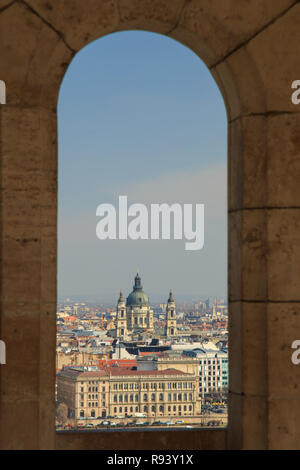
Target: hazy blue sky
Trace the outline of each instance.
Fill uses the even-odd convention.
[[[80,296],[115,301],[121,287],[127,297],[132,286],[135,273],[139,267],[145,291],[153,302],[166,300],[169,288],[173,288],[175,299],[227,295],[227,121],[224,103],[218,88],[205,65],[190,49],[167,37],[146,32],[131,31],[112,34],[96,41],[77,53],[66,73],[60,91],[58,106],[59,128],[59,187],[58,292],[60,296]],[[107,202],[117,205],[118,195],[128,195],[128,203],[205,203],[205,242],[202,251],[184,251],[184,241],[112,240],[101,241],[96,238],[96,208],[100,203]]]

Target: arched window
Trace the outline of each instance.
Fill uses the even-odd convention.
[[[209,262],[207,254],[203,266],[186,248],[187,241],[184,235],[180,242],[166,244],[161,240],[154,243],[158,270],[149,274],[150,289],[163,283],[165,277],[161,273],[160,264],[169,269],[170,279],[175,282],[174,301],[179,288],[197,291],[200,281],[208,285],[208,277],[215,287],[220,272],[218,263],[226,251],[226,247],[215,256],[216,238],[225,239],[226,203],[226,159],[221,163],[222,152],[226,156],[226,132],[220,133],[220,122],[226,123],[225,109],[218,90],[211,77],[199,82],[196,68],[199,64],[199,78],[209,73],[196,55],[177,42],[144,32],[124,32],[116,34],[113,40],[120,36],[119,48],[131,34],[140,35],[142,41],[168,41],[167,50],[179,51],[171,78],[156,72],[156,81],[138,75],[146,66],[142,55],[143,64],[123,61],[124,74],[129,67],[131,73],[117,84],[118,74],[106,75],[110,67],[95,68],[88,85],[82,84],[85,96],[64,95],[64,87],[71,83],[70,75],[74,64],[75,71],[85,50],[80,51],[64,78],[58,105],[60,115],[59,184],[59,241],[60,289],[64,292],[101,289],[101,296],[110,291],[111,286],[123,282],[118,265],[121,257],[131,270],[141,253],[116,235],[114,244],[95,241],[95,231],[99,217],[95,217],[97,206],[104,200],[114,204],[119,217],[116,200],[111,200],[111,194],[117,195],[125,187],[131,188],[133,196],[139,194],[142,200],[148,201],[149,188],[153,182],[152,194],[160,200],[167,194],[168,202],[177,201],[183,206],[190,199],[193,204],[206,201],[206,189],[213,193],[207,204],[206,237],[210,240],[209,249],[212,255]],[[127,390],[139,390],[140,377],[133,377],[135,388],[125,387],[120,383],[113,396],[113,403],[157,402],[165,407],[173,401],[192,401],[192,394],[176,394],[178,378],[170,374],[168,401],[163,393],[150,393],[156,390],[153,377],[147,379],[152,384],[148,394],[125,394]],[[116,330],[110,337],[126,332],[129,326],[138,334],[147,329],[146,308],[138,309],[129,304],[127,310],[113,298],[109,301],[112,308],[108,322],[101,325],[104,335],[119,321]],[[63,329],[68,327],[70,312],[86,321],[86,330],[90,328],[90,313],[78,303],[66,301],[60,310],[63,314],[59,320]],[[166,310],[164,306],[162,320],[166,321],[170,307],[171,320],[166,327],[171,334],[171,343],[177,340],[173,338],[185,324],[172,303]],[[88,46],[101,53],[111,41],[109,36]],[[144,250],[145,266],[152,266],[150,229],[149,231],[149,250]],[[216,219],[215,207],[225,208],[221,231]],[[109,408],[111,398],[92,395],[91,400],[101,400],[102,408]],[[213,314],[211,305],[203,306],[201,301],[197,310],[206,309],[208,316]],[[108,267],[98,261],[104,256],[112,264]],[[150,88],[157,82],[165,86],[161,90]],[[173,54],[163,53],[164,61],[168,61]],[[218,191],[211,191],[211,181],[215,182]],[[190,58],[192,64],[191,73],[186,72]],[[80,218],[74,212],[74,207],[80,207]],[[161,291],[162,303],[167,301],[166,294]],[[145,299],[139,294],[135,297],[140,303]],[[180,66],[184,54],[190,57]],[[209,88],[207,95],[205,85],[211,83],[214,87]],[[101,283],[94,274],[97,267]],[[138,98],[134,96],[134,87],[138,90]],[[113,62],[111,50],[107,56]],[[93,111],[89,123],[89,108]],[[110,353],[117,354],[112,345]],[[92,93],[93,82],[98,82]],[[74,239],[70,242],[69,237],[72,232]],[[212,264],[214,269],[203,268]],[[213,105],[215,97],[219,107]],[[117,376],[112,381],[123,380]],[[70,193],[74,199],[70,205]],[[78,104],[83,111],[77,112]],[[213,125],[209,130],[208,121]],[[84,70],[89,74],[89,66]],[[144,104],[139,108],[140,100]],[[221,291],[219,283],[216,288]],[[151,71],[151,56],[149,66]]]

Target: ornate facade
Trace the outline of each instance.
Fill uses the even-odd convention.
[[[145,332],[154,332],[153,321],[153,311],[150,306],[148,296],[143,290],[141,282],[141,278],[137,272],[133,289],[127,298],[126,303],[122,292],[121,290],[117,306],[116,323],[116,338],[123,339],[132,333]],[[165,337],[173,337],[177,335],[176,316],[176,309],[172,291],[170,291],[169,297],[166,310],[166,318]]]
[[[58,403],[64,403],[68,409],[68,416],[75,419],[76,424],[92,422],[98,418],[111,417],[124,420],[127,416],[132,418],[140,416],[146,418],[151,422],[160,418],[190,418],[192,421],[199,418],[201,410],[201,400],[199,396],[199,379],[198,370],[188,373],[172,368],[161,370],[148,370],[144,371],[124,369],[117,367],[110,367],[91,372],[79,370],[75,368],[63,371],[58,374]]]

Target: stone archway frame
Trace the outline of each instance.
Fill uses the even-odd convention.
[[[286,403],[298,403],[293,386],[300,377],[288,364],[290,342],[300,324],[299,313],[300,247],[293,234],[299,226],[299,196],[296,167],[300,144],[297,135],[299,112],[290,101],[290,83],[300,77],[298,54],[294,47],[300,24],[300,5],[291,0],[254,0],[250,1],[172,0],[0,0],[0,79],[5,81],[7,90],[6,104],[0,107],[1,203],[1,309],[0,336],[7,345],[7,365],[0,370],[0,440],[2,448],[61,448],[110,449],[132,449],[132,441],[119,432],[111,433],[55,434],[54,424],[55,408],[54,397],[55,365],[57,196],[57,138],[56,105],[59,88],[65,71],[76,52],[93,40],[110,33],[124,30],[141,29],[167,35],[190,47],[208,66],[222,93],[227,109],[229,132],[228,167],[230,344],[230,417],[228,430],[162,432],[155,434],[148,432],[134,433],[134,444],[137,449],[198,449],[296,447],[300,435],[298,410],[291,418]],[[289,380],[292,386],[284,388]]]

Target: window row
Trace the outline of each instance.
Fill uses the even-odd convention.
[[[167,398],[165,397],[163,393],[157,394],[151,393],[153,394],[146,394],[146,393],[141,396],[142,401],[167,401],[165,400],[172,401],[193,401],[193,393],[168,393]],[[131,395],[114,394],[113,399],[113,403],[130,402],[139,401],[139,395],[129,394]]]

